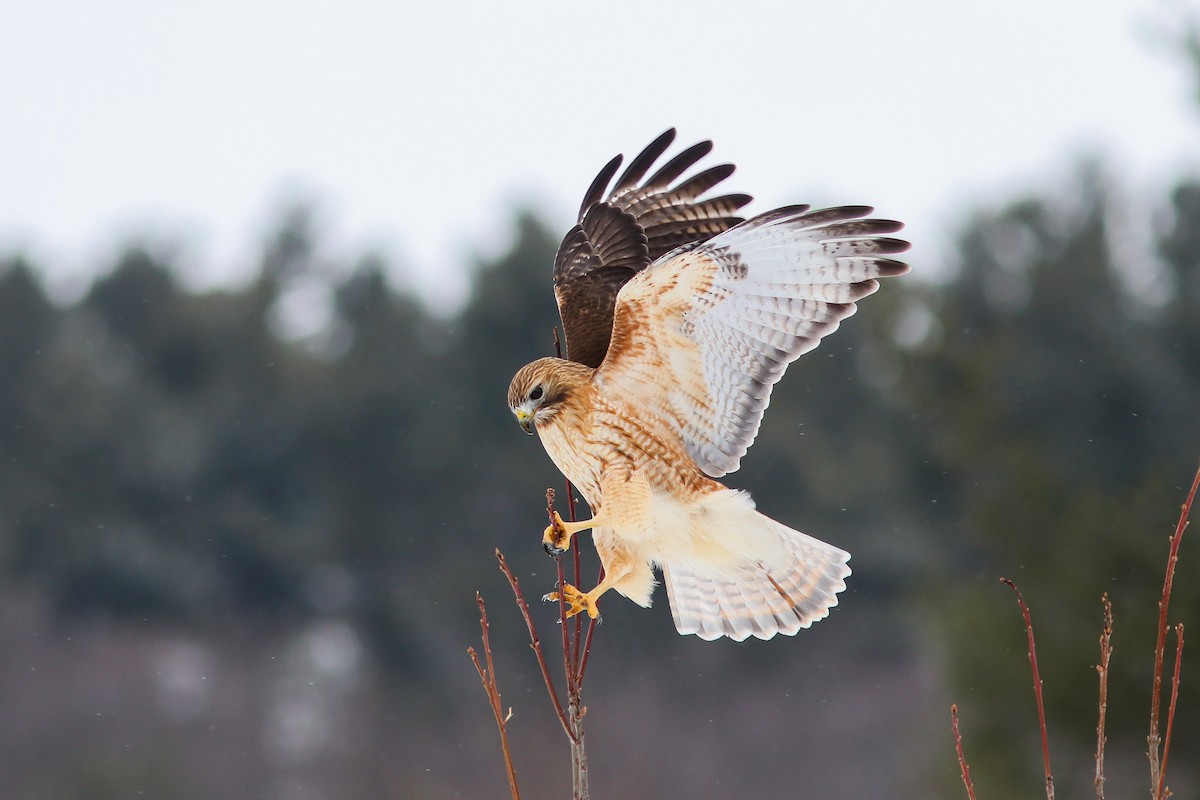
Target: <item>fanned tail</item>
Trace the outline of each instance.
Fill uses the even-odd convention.
[[[734,573],[711,574],[690,564],[668,563],[662,567],[675,625],[680,634],[695,634],[706,641],[724,636],[740,642],[751,636],[766,640],[780,633],[789,636],[827,616],[831,608],[837,605],[837,594],[845,589],[845,578],[851,574],[847,552],[759,515],[764,520],[774,526],[782,539],[791,561],[783,565],[746,564]]]

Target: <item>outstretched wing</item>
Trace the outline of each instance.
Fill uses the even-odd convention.
[[[615,156],[597,176],[586,193],[579,214],[579,222],[565,237],[556,256],[553,275],[555,294],[563,324],[568,358],[594,368],[600,365],[608,351],[617,294],[626,282],[661,256],[677,247],[708,239],[743,221],[734,213],[752,199],[746,194],[733,194],[703,200],[699,197],[734,173],[735,167],[728,163],[704,170],[672,185],[712,149],[710,140],[696,144],[676,155],[645,181],[641,180],[672,143],[676,134],[673,128],[660,135],[631,162],[606,197],[605,193],[623,158]]]
[[[814,347],[856,311],[855,303],[878,289],[877,279],[904,274],[909,266],[886,256],[909,249],[908,242],[885,236],[903,228],[898,221],[865,218],[874,209],[857,206],[810,211],[807,206],[793,206],[762,214],[697,246],[670,254],[638,274],[618,294],[610,352],[593,380],[603,394],[664,435],[675,435],[706,474],[717,477],[736,470],[756,435],[772,389],[789,363]]]

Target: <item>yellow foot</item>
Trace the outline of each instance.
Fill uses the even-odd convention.
[[[598,619],[599,611],[595,600],[587,593],[582,592],[571,584],[564,584],[562,588],[562,595],[568,607],[566,615],[568,619],[586,610],[590,619]],[[552,592],[542,597],[545,602],[559,601],[559,592]]]
[[[560,555],[568,550],[570,546],[571,535],[567,530],[563,520],[557,512],[553,512],[553,524],[546,527],[543,536],[543,546],[546,552],[551,555]]]

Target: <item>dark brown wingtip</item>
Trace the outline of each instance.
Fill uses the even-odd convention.
[[[642,150],[631,162],[619,179],[613,190],[614,194],[637,184],[645,174],[648,169],[658,160],[674,141],[677,132],[673,127],[666,130]]]
[[[681,183],[675,188],[675,192],[685,197],[694,198],[698,197],[730,177],[735,172],[736,168],[733,164],[726,163],[711,167],[696,174]]]
[[[734,194],[724,195],[713,200],[714,202],[718,201],[722,201],[729,204],[735,210],[740,209],[749,204],[753,201],[753,196],[745,193],[736,193]]]
[[[713,141],[705,140],[689,147],[675,156],[645,182],[646,187],[658,187],[668,185],[713,149]]]
[[[894,259],[881,257],[872,259],[877,267],[879,277],[884,278],[897,277],[906,274],[911,271],[910,265],[904,262]]]
[[[890,237],[875,237],[870,240],[877,248],[876,252],[883,254],[896,254],[904,252],[910,249],[911,243],[906,240]]]
[[[596,176],[585,194],[576,220],[581,222],[588,209],[602,201],[605,194],[607,187],[623,160],[623,155],[618,154],[609,161]]]

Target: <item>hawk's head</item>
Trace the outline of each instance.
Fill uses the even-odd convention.
[[[582,364],[557,358],[544,358],[533,362],[520,369],[513,378],[508,393],[508,402],[510,409],[526,433],[533,434],[535,425],[547,423],[560,413],[577,390],[588,385],[594,370]]]

